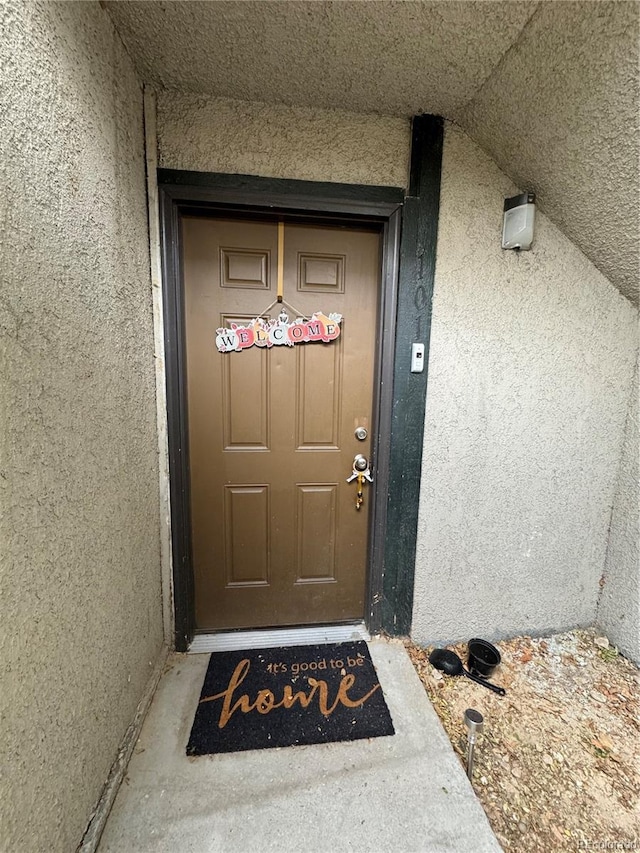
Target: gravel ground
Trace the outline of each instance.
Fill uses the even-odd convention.
[[[640,673],[637,667],[618,653],[606,639],[590,631],[575,631],[542,638],[519,637],[498,643],[503,660],[490,679],[508,691],[504,699],[464,677],[449,677],[434,669],[427,659],[432,647],[424,649],[406,641],[407,650],[459,758],[466,765],[466,729],[462,718],[467,708],[474,708],[484,715],[484,732],[477,743],[473,785],[504,851],[640,850]],[[467,650],[465,644],[452,647],[466,664]]]

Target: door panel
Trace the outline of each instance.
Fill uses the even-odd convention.
[[[269,548],[269,486],[251,486],[226,486],[223,524],[225,539],[225,549],[226,587],[268,586],[270,579]]]
[[[323,485],[298,485],[295,526],[297,579],[295,583],[324,582],[336,582],[336,526],[337,484],[325,484]]]
[[[341,337],[330,343],[310,343],[220,354],[215,347],[215,329],[230,322],[247,323],[276,299],[277,223],[185,217],[182,222],[192,534],[197,629],[201,630],[315,624],[363,618],[367,573],[368,509],[372,501],[371,486],[365,486],[365,507],[355,510],[356,485],[346,483],[356,453],[370,454],[370,440],[356,441],[354,431],[357,426],[371,427],[375,340],[380,262],[379,232],[338,227],[285,224],[284,299],[307,315],[320,310],[344,314]]]
[[[297,400],[296,443],[296,450],[339,450],[340,406],[342,395],[342,381],[343,371],[342,362],[343,348],[335,342],[326,346],[322,344],[300,345],[296,352],[296,396]]]
[[[254,347],[241,354],[248,355],[247,359],[222,359],[220,366],[222,374],[222,384],[221,415],[223,419],[223,447],[225,451],[240,450],[269,450],[270,416],[270,376],[268,351]],[[222,315],[222,325],[233,323],[244,324],[254,318],[235,315]]]

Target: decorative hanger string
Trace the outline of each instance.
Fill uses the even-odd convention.
[[[277,302],[282,304],[284,289],[284,221],[278,221],[278,249],[277,272]]]
[[[309,319],[309,316],[300,311],[284,299],[284,221],[278,221],[278,246],[276,299],[257,317],[265,317],[268,313],[277,303],[287,307],[295,314],[304,319]]]

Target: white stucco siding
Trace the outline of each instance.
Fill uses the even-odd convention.
[[[269,177],[404,187],[407,182],[410,140],[410,122],[402,118],[248,102],[161,90],[158,94],[158,132],[159,166],[163,168],[256,175]]]
[[[610,516],[636,346],[636,311],[545,216],[538,214],[534,250],[518,254],[500,249],[503,198],[517,189],[463,132],[448,123],[446,130],[428,385],[417,556],[413,633],[417,640],[450,640],[474,636],[501,637],[523,632],[540,632],[594,622],[599,580],[603,570]]]
[[[0,416],[2,566],[0,572],[0,713],[3,754],[0,781],[0,848],[22,853],[76,850],[161,648],[157,448],[141,87],[109,19],[98,3],[0,3],[0,166],[2,177],[0,272],[2,405]]]
[[[640,5],[637,2],[543,2],[489,78],[458,116],[463,127],[516,183],[537,193],[539,204],[550,218],[637,307],[639,299],[637,212],[640,195],[640,131],[639,121],[640,75],[638,61]]]
[[[640,513],[638,372],[640,365],[636,364],[633,386],[628,410],[624,444],[620,464],[615,498],[612,512],[606,561],[598,610],[598,622],[604,631],[623,653],[640,665]]]

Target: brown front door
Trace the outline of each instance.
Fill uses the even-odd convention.
[[[363,619],[365,604],[369,510],[373,487],[365,485],[363,508],[356,511],[356,483],[346,483],[356,453],[370,455],[375,340],[380,271],[380,234],[371,230],[286,223],[284,230],[284,299],[308,316],[317,311],[342,313],[342,336],[329,343],[312,343],[220,353],[214,345],[217,327],[248,323],[275,301],[278,263],[278,223],[192,217],[182,219],[188,423],[196,627],[203,630],[318,624]],[[364,442],[354,437],[357,426],[369,431]],[[269,315],[278,316],[279,305]]]

